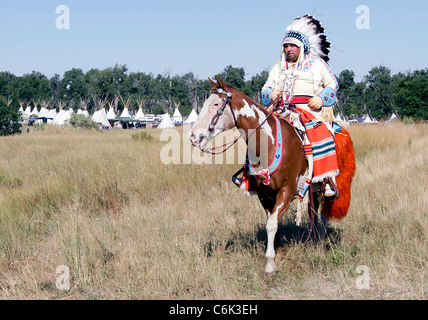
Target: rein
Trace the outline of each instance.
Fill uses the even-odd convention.
[[[249,131],[243,134],[236,138],[232,141],[226,143],[221,146],[210,148],[205,148],[200,150],[206,153],[216,155],[221,154],[225,152],[235,144],[240,139],[246,137],[248,138],[261,127],[276,110],[273,107],[272,109],[263,121],[249,134]],[[209,130],[211,133],[214,129],[221,115],[223,115],[225,109],[228,103],[232,98],[232,94],[230,90],[226,93],[221,87],[212,91],[214,93],[225,94],[226,96],[223,101],[222,108],[218,109],[216,115],[214,115],[209,126]],[[266,108],[268,108],[273,104],[276,108],[276,106],[281,99],[277,98],[269,104]],[[232,108],[229,103],[230,108],[236,127],[237,125],[237,120],[234,113]],[[222,149],[219,151],[215,150]]]

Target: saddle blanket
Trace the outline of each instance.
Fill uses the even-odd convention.
[[[313,158],[313,175],[312,182],[319,182],[328,177],[334,177],[338,175],[339,171],[335,146],[334,139],[326,124],[316,118],[310,113],[298,107],[296,109],[300,112],[302,120],[305,124],[306,132],[311,145],[304,146],[306,155],[312,152]]]
[[[337,160],[334,140],[326,125],[320,121],[312,121],[305,124],[307,133],[311,146],[313,157],[313,177],[312,181],[315,182],[321,181],[327,177],[333,177],[337,175],[339,170]]]

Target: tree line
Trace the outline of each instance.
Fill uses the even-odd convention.
[[[104,69],[92,69],[86,72],[76,68],[67,71],[61,76],[57,74],[50,78],[36,71],[20,76],[16,76],[9,72],[0,72],[0,96],[14,107],[19,108],[19,104],[44,101],[51,107],[66,106],[76,110],[83,105],[90,113],[95,111],[99,100],[108,101],[118,114],[124,107],[122,101],[131,101],[129,108],[132,112],[138,108],[137,101],[142,106],[144,112],[158,114],[172,111],[179,104],[182,115],[188,115],[193,108],[199,111],[203,103],[207,99],[211,86],[208,79],[200,79],[191,72],[181,75],[173,75],[169,72],[157,75],[141,72],[129,72],[127,65],[117,65]],[[362,81],[356,82],[354,71],[344,69],[337,77],[339,88],[335,112],[346,118],[360,117],[367,114],[379,120],[387,118],[393,113],[403,117],[410,117],[420,120],[428,120],[428,68],[426,69],[392,75],[389,67],[379,66],[371,69]],[[229,66],[218,73],[221,78],[258,102],[261,100],[260,92],[268,76],[268,71],[264,70],[247,80],[244,68]]]
[[[65,72],[62,76],[56,74],[50,78],[41,73],[36,71],[20,76],[16,76],[9,72],[0,72],[0,95],[6,100],[12,101],[11,106],[18,108],[20,104],[30,104],[34,108],[33,102],[49,102],[51,107],[66,106],[76,110],[84,105],[90,113],[97,110],[97,100],[110,101],[109,105],[113,107],[118,114],[124,109],[123,101],[131,101],[130,111],[136,110],[141,104],[144,112],[158,114],[170,112],[179,104],[181,113],[188,116],[193,108],[200,112],[202,104],[208,97],[211,86],[208,79],[199,79],[191,72],[181,75],[172,75],[168,72],[156,75],[142,72],[128,72],[127,65],[114,65],[116,66],[104,69],[91,69],[85,73],[81,69],[75,68]],[[243,68],[235,68],[229,65],[218,75],[223,79],[242,90],[248,95],[260,102],[260,89],[267,77],[267,72],[265,71],[255,76],[249,81],[245,81],[245,72]]]

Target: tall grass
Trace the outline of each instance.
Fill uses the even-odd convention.
[[[350,212],[343,221],[332,222],[329,238],[319,245],[301,242],[307,235],[307,225],[295,227],[293,213],[288,213],[282,222],[280,232],[284,256],[274,277],[266,280],[263,276],[265,245],[265,215],[256,197],[247,197],[230,182],[230,177],[240,166],[237,160],[232,164],[163,164],[160,158],[161,149],[168,143],[160,140],[161,130],[146,129],[144,135],[136,136],[126,130],[99,132],[55,127],[32,133],[0,138],[0,297],[4,299],[324,299],[427,299],[428,221],[428,202],[424,187],[428,178],[428,125],[396,125],[349,126],[356,152],[357,172],[354,181]],[[65,291],[56,287],[56,268],[63,265],[70,269],[70,289]],[[370,289],[358,289],[359,265],[368,266]]]

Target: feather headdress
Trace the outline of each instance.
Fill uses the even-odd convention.
[[[308,54],[322,58],[326,63],[330,59],[328,58],[330,44],[327,40],[327,38],[324,34],[324,29],[321,24],[317,19],[310,15],[305,15],[302,17],[298,17],[286,28],[286,32],[284,36],[283,45],[286,41],[286,40],[291,38],[299,40],[303,45],[304,49],[304,53]]]

